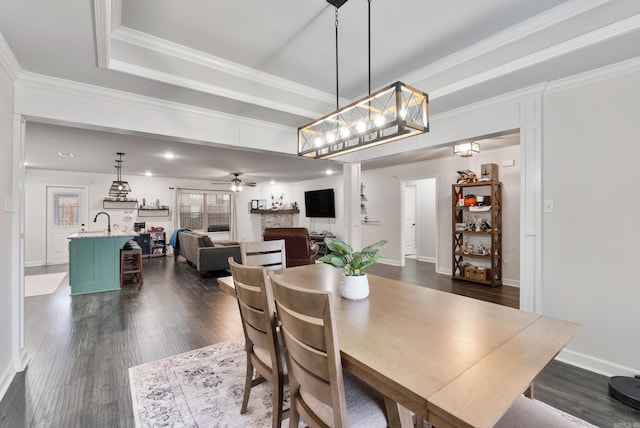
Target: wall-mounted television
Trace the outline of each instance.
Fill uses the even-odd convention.
[[[305,191],[305,207],[306,217],[321,218],[335,218],[335,212],[334,189],[322,189],[324,190]]]

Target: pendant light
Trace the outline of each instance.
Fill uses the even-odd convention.
[[[377,91],[371,94],[371,0],[368,0],[369,95],[342,108],[338,104],[338,9],[349,0],[326,0],[335,7],[336,61],[336,111],[308,124],[298,128],[298,155],[319,159],[325,159],[362,149],[421,134],[429,131],[428,112],[428,95],[399,81]]]
[[[122,158],[124,153],[117,152],[119,159],[116,159],[116,172],[117,176],[115,181],[113,181],[109,190],[109,198],[107,199],[118,201],[128,201],[128,193],[132,191],[127,181],[123,181],[121,175],[121,170],[123,161]]]

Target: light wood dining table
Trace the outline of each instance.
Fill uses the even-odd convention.
[[[438,427],[491,427],[500,419],[520,394],[527,390],[536,376],[556,356],[579,329],[577,324],[474,299],[380,277],[369,274],[370,296],[357,302],[340,298],[339,287],[343,271],[326,264],[315,264],[286,269],[278,272],[284,281],[301,287],[332,291],[343,367],[373,386],[385,395],[390,416],[390,426],[412,427],[409,410]],[[234,294],[231,276],[217,280],[221,287]]]

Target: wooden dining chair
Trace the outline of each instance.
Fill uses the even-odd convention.
[[[286,257],[285,242],[283,238],[279,240],[252,242],[244,242],[240,244],[242,264],[252,266],[262,266],[269,270],[286,269]]]
[[[267,380],[273,385],[273,411],[272,426],[279,428],[283,419],[288,417],[288,409],[283,411],[283,389],[288,380],[287,371],[284,362],[284,356],[277,332],[273,299],[268,282],[265,268],[258,266],[249,266],[238,264],[230,256],[228,260],[232,274],[245,337],[245,346],[247,361],[245,387],[241,410],[242,414],[246,413],[251,389]]]
[[[387,427],[384,398],[379,392],[342,369],[335,321],[333,314],[331,293],[323,291],[303,289],[285,282],[274,272],[268,272],[275,300],[289,373],[291,400],[290,427],[298,427],[300,417],[310,427],[333,427],[337,428],[350,427]]]

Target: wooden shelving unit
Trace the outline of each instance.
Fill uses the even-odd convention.
[[[452,279],[468,281],[489,285],[493,287],[502,285],[502,183],[498,181],[485,181],[476,183],[452,184]],[[484,206],[460,206],[458,201],[469,195],[483,196],[488,203]]]

